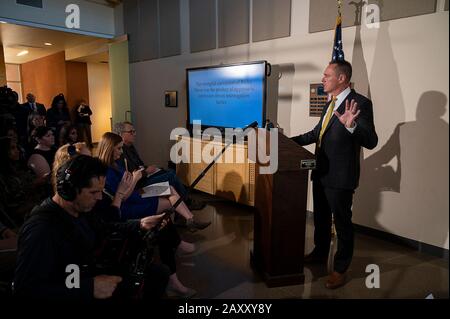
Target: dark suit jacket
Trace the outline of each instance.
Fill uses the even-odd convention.
[[[373,121],[373,111],[372,102],[368,99],[352,90],[346,99],[350,101],[353,99],[357,102],[358,106],[361,111],[356,121],[357,126],[353,134],[349,132],[336,116],[332,117],[324,133],[320,149],[316,148],[317,169],[312,172],[312,179],[321,182],[324,187],[353,190],[358,187],[360,172],[360,150],[361,146],[369,149],[376,147],[378,140]],[[301,145],[308,145],[313,143],[317,143],[323,120],[329,104],[328,102],[322,113],[320,121],[312,131],[293,138],[294,141]],[[345,111],[345,102],[344,100],[337,110],[342,115]]]
[[[46,110],[45,106],[43,104],[35,102],[36,106],[37,112],[38,113],[41,115],[46,116],[47,111]],[[26,102],[21,105],[24,110],[29,114],[33,111],[32,110],[28,102]]]

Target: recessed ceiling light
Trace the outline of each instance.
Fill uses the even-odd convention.
[[[19,51],[21,52],[17,53],[17,56],[23,56],[28,54],[30,52],[27,50],[22,50],[24,51]]]
[[[47,42],[45,42],[44,45],[48,46],[52,46],[54,44]]]
[[[7,23],[6,21],[0,21],[0,23],[4,24],[8,24]]]

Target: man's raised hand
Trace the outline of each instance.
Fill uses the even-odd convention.
[[[343,125],[347,128],[352,128],[355,126],[355,122],[358,117],[360,113],[360,109],[358,108],[358,104],[353,100],[352,99],[350,103],[348,102],[350,101],[346,100],[345,108],[345,112],[342,114],[336,111],[334,111],[335,116],[336,116]]]

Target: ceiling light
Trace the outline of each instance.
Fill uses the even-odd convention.
[[[5,21],[0,21],[0,23],[4,24],[8,23]]]
[[[29,53],[29,51],[28,50],[24,50],[22,51],[18,53],[17,52],[17,56],[23,56]]]
[[[45,42],[44,45],[47,46],[51,46],[54,44],[47,42]]]

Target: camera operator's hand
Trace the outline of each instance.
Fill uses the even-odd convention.
[[[10,229],[8,229],[8,228],[4,230],[1,234],[0,238],[6,239],[10,239],[15,238],[17,237],[16,233]]]
[[[122,278],[118,276],[100,275],[95,277],[94,278],[94,298],[99,299],[103,299],[110,298],[115,290],[117,286],[117,284],[121,282]]]
[[[164,213],[162,214],[145,217],[140,220],[140,225],[141,229],[145,230],[149,230],[155,226],[156,226],[159,221],[161,220],[164,215]],[[164,227],[167,222],[167,221],[164,220],[162,224],[162,227]]]

